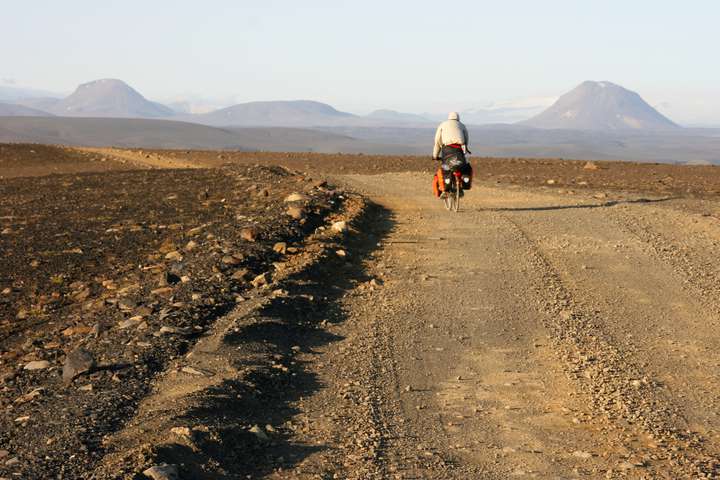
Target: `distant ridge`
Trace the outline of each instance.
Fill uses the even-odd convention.
[[[0,116],[11,116],[34,117],[49,117],[54,116],[47,112],[32,108],[16,104],[0,103]]]
[[[297,127],[335,125],[349,119],[357,118],[354,115],[339,111],[329,105],[320,102],[305,100],[297,100],[295,101],[263,101],[244,103],[221,109],[205,114],[200,114],[184,118],[189,121],[215,126],[268,126]]]
[[[160,118],[173,116],[175,112],[168,107],[148,100],[138,92],[121,80],[113,79],[102,79],[80,85],[73,94],[52,106],[51,113],[61,116],[86,117],[135,118]]]
[[[388,121],[394,123],[405,123],[424,124],[435,123],[434,121],[420,115],[400,112],[394,110],[384,109],[380,109],[372,112],[364,117],[367,119],[381,121]]]
[[[550,107],[536,116],[519,124],[546,129],[607,130],[665,130],[679,128],[678,126],[644,101],[639,94],[607,81],[598,82],[587,81],[562,96]]]

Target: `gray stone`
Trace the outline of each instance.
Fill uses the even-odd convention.
[[[96,364],[94,357],[88,352],[82,348],[78,348],[67,355],[63,367],[63,373],[62,375],[64,383],[69,384],[78,376],[91,371],[95,368]]]
[[[175,465],[163,464],[159,464],[161,465],[156,465],[145,470],[143,473],[145,476],[154,480],[180,480],[178,469]]]
[[[266,432],[262,430],[259,426],[255,425],[253,427],[249,429],[249,432],[253,433],[258,439],[264,442],[266,442],[270,440]]]

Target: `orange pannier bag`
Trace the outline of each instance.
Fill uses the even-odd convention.
[[[443,180],[442,171],[439,167],[436,173],[433,178],[433,192],[435,197],[439,197],[444,190],[443,185]]]

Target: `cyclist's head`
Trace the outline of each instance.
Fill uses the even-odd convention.
[[[458,113],[456,112],[450,112],[448,116],[448,119],[451,120],[455,120],[459,121],[460,118]]]

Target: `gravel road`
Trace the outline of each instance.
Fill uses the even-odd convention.
[[[382,237],[379,248],[360,263],[376,282],[372,285],[362,283],[339,299],[347,320],[330,327],[328,332],[341,339],[301,357],[324,387],[298,404],[294,422],[309,427],[296,434],[297,443],[320,446],[295,467],[276,472],[276,478],[717,478],[720,448],[718,406],[719,378],[713,373],[720,363],[717,333],[720,237],[720,205],[717,201],[617,194],[567,195],[546,190],[479,185],[465,197],[459,214],[450,214],[430,195],[427,174],[403,173],[367,176],[351,175],[335,179],[366,195],[381,207],[365,232]]]

